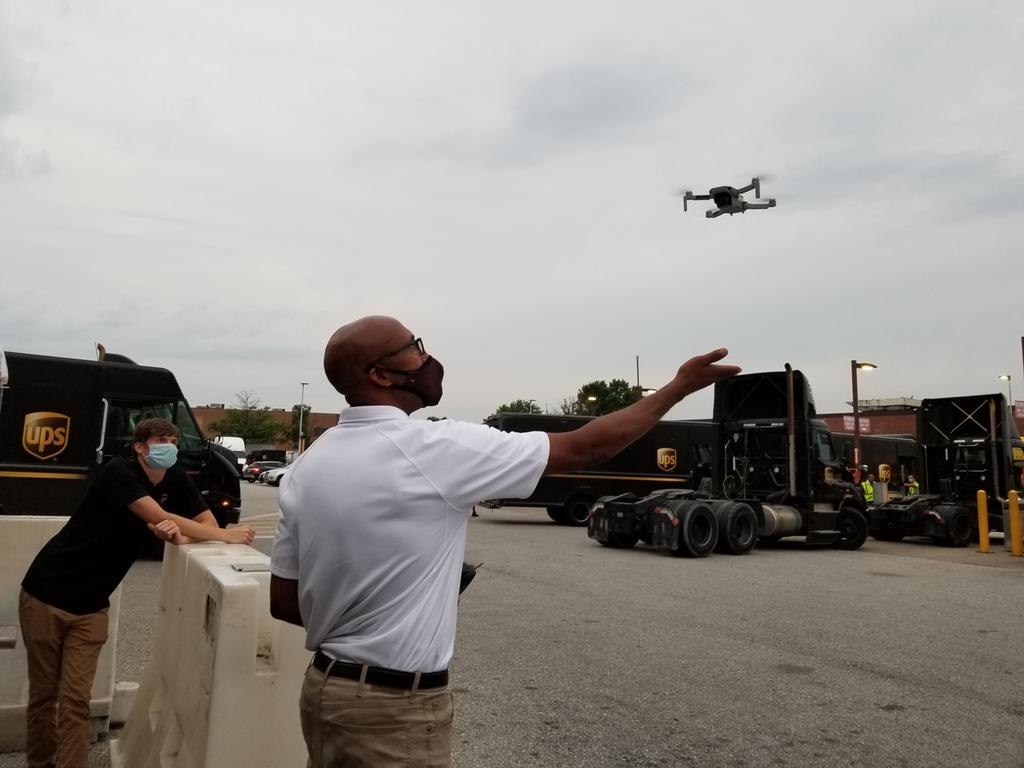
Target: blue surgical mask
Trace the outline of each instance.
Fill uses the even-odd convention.
[[[146,463],[153,469],[167,470],[176,463],[178,450],[176,445],[172,443],[153,443],[148,446],[149,451],[145,458]]]

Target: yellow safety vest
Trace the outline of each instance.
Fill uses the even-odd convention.
[[[861,486],[864,494],[865,502],[872,503],[874,499],[874,491],[873,484],[866,480],[861,482]]]
[[[919,482],[915,481],[912,483],[908,484],[907,491],[907,495],[909,496],[920,495],[920,487]]]

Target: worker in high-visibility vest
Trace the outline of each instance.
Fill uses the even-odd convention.
[[[906,483],[906,496],[915,496],[920,494],[920,486],[914,475],[910,474]]]
[[[872,473],[868,472],[865,478],[861,481],[860,485],[864,495],[865,504],[873,504],[874,500],[874,476]],[[867,467],[863,466],[861,469],[862,474],[867,471]]]

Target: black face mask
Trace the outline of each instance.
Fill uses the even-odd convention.
[[[425,407],[437,405],[440,401],[443,393],[442,383],[444,372],[443,365],[435,358],[430,355],[420,368],[410,371],[395,369],[382,368],[382,370],[406,374],[406,381],[402,384],[392,384],[393,388],[414,394],[423,402]]]

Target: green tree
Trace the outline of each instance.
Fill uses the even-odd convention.
[[[273,417],[268,406],[261,407],[261,401],[249,389],[235,394],[239,407],[227,410],[224,418],[212,423],[209,427],[220,435],[239,436],[248,442],[259,443],[273,442],[281,432],[280,424]]]
[[[281,428],[278,436],[281,440],[292,444],[297,450],[299,439],[299,417],[300,405],[293,405],[290,422],[287,426]],[[310,404],[301,406],[303,411],[302,422],[302,432],[306,436],[305,441],[306,447],[311,442],[309,438],[311,428],[310,421],[312,410]]]
[[[622,379],[613,379],[609,381],[598,380],[587,383],[580,388],[574,398],[563,400],[561,408],[563,414],[596,416],[614,412],[639,400],[641,396],[639,389]]]
[[[495,409],[495,413],[516,413],[539,414],[543,412],[533,399],[516,399],[507,404],[500,405]]]

